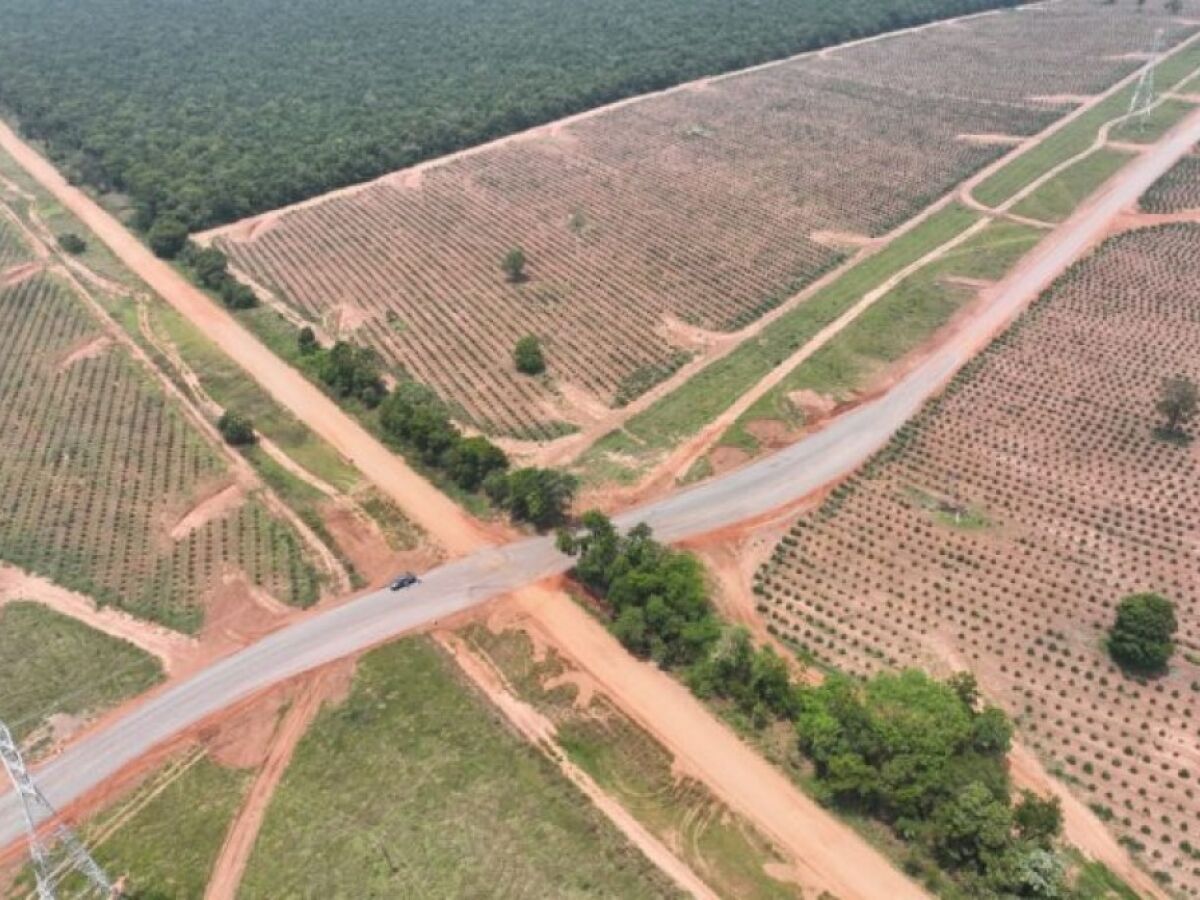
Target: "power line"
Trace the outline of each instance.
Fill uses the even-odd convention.
[[[5,723],[0,722],[0,759],[21,802],[30,856],[33,864],[38,900],[57,900],[56,887],[65,875],[75,871],[81,873],[90,884],[89,892],[96,890],[101,898],[117,897],[117,892],[105,873],[77,837],[69,826],[61,822],[54,828],[53,837],[65,857],[57,867],[52,866],[50,849],[38,833],[36,824],[39,819],[52,820],[57,816],[54,809],[33,781],[27,769],[11,732]]]

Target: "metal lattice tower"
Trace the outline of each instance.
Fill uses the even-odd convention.
[[[1128,116],[1138,115],[1140,121],[1140,126],[1143,127],[1150,108],[1156,99],[1155,74],[1163,52],[1164,29],[1160,28],[1155,31],[1152,48],[1150,54],[1150,62],[1143,70],[1130,104]]]
[[[69,827],[59,823],[53,834],[56,844],[61,847],[65,857],[56,866],[52,865],[49,848],[38,834],[36,824],[39,818],[54,819],[55,811],[33,781],[27,769],[11,732],[4,723],[0,721],[0,758],[22,806],[30,855],[36,880],[36,889],[39,900],[56,900],[56,886],[61,877],[73,871],[81,873],[100,896],[107,898],[115,896],[114,887],[103,871]]]

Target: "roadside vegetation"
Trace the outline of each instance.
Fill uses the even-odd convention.
[[[351,694],[342,704],[323,711],[304,737],[272,801],[242,885],[243,896],[405,896],[460,897],[478,896],[675,898],[679,893],[540,753],[508,730],[483,700],[464,685],[452,662],[427,639],[414,637],[372,652],[360,661]]]
[[[1129,84],[1012,160],[982,182],[973,192],[973,197],[992,208],[1000,205],[1022,189],[1057,166],[1084,151],[1095,142],[1104,124],[1127,113],[1137,87]],[[1156,66],[1156,88],[1161,92],[1169,91],[1192,74],[1200,64],[1200,46],[1193,45],[1171,55]],[[1187,104],[1163,103],[1153,111],[1155,128],[1161,132],[1181,118],[1190,108]],[[1122,132],[1127,140],[1131,127],[1136,135],[1138,125],[1134,125]]]
[[[165,255],[174,255],[189,231],[295,201],[616,99],[869,34],[957,14],[1013,4],[1010,0],[849,0],[832,7],[815,0],[798,4],[766,0],[744,3],[610,0],[565,12],[536,0],[508,0],[484,9],[464,0],[414,0],[399,8],[386,0],[329,3],[307,0],[284,11],[266,0],[230,5],[118,2],[105,6],[48,6],[39,0],[4,0],[0,7],[6,26],[0,38],[0,100],[30,137],[45,141],[59,164],[90,186],[127,197],[136,224]],[[317,57],[330,75],[314,78],[309,65]]]
[[[0,607],[0,703],[0,720],[9,726],[19,742],[28,739],[52,716],[62,715],[88,718],[144,691],[161,681],[164,675],[158,660],[128,642],[106,635],[38,603],[13,600]],[[35,743],[34,752],[42,748]]]
[[[517,628],[496,633],[477,623],[459,632],[473,652],[481,656],[503,674],[505,685],[520,699],[534,707],[555,725],[554,739],[570,758],[686,863],[721,896],[749,900],[780,900],[800,897],[800,889],[786,879],[784,863],[771,844],[752,825],[717,799],[703,782],[678,772],[676,758],[606,697],[583,692],[572,680],[580,674],[552,650],[538,654],[529,635]]]
[[[807,785],[823,802],[853,816],[864,816],[887,827],[888,838],[904,846],[906,870],[933,888],[975,896],[1063,897],[1067,890],[1066,869],[1057,844],[1063,818],[1057,801],[1012,792],[1006,764],[1013,727],[1003,710],[982,701],[974,677],[966,672],[942,683],[915,669],[880,673],[864,681],[835,673],[816,686],[794,683],[787,664],[770,645],[756,647],[745,629],[724,627],[712,608],[702,568],[695,556],[660,545],[643,524],[622,535],[600,513],[588,513],[577,530],[559,532],[558,548],[578,558],[571,575],[594,595],[609,617],[611,631],[631,651],[677,673],[699,696],[709,699],[753,735],[786,724],[811,774]]]
[[[755,433],[757,422],[779,422],[789,429],[801,428],[806,422],[804,409],[792,399],[798,396],[821,398],[834,405],[848,400],[868,386],[873,375],[921,346],[977,295],[981,283],[1001,279],[1042,237],[1043,231],[1020,223],[997,220],[936,260],[908,276],[755,402],[719,440],[720,445],[735,447],[752,456],[764,447]]]
[[[1048,181],[1017,204],[1012,211],[1017,215],[1031,218],[1042,222],[1057,223],[1067,218],[1083,200],[1093,193],[1131,159],[1131,154],[1106,147],[1102,147],[1078,161]]]

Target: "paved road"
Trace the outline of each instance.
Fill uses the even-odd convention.
[[[966,361],[1061,272],[1103,237],[1113,219],[1200,139],[1200,109],[1121,173],[1117,180],[1060,227],[995,290],[987,306],[953,342],[933,354],[884,395],[840,417],[823,430],[768,458],[618,517],[624,525],[646,520],[662,538],[677,540],[735,524],[798,499],[859,467]],[[141,705],[106,728],[77,743],[38,772],[38,782],[52,803],[62,808],[178,732],[266,686],[399,635],[566,568],[549,539],[540,537],[477,552],[429,573],[422,584],[398,594],[380,591],[301,621],[217,663]],[[10,791],[0,798],[0,847],[21,836],[21,819]]]

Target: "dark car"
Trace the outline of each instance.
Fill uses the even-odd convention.
[[[397,591],[419,583],[420,579],[412,572],[407,572],[397,576],[391,583],[389,588],[393,591]]]

